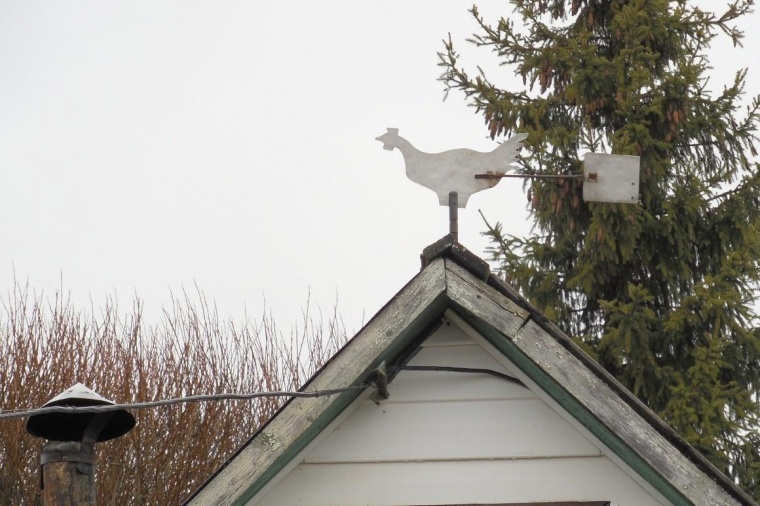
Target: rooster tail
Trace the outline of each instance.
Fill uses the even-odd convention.
[[[523,141],[529,136],[525,133],[518,133],[500,144],[494,151],[501,153],[504,157],[509,159],[508,163],[512,163],[516,158],[517,152],[522,146]]]

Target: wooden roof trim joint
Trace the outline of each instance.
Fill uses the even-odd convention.
[[[476,277],[482,281],[487,281],[491,274],[490,267],[488,263],[472,253],[454,239],[453,235],[449,234],[424,249],[421,255],[421,269],[424,270],[431,262],[437,258],[451,259],[463,267]]]

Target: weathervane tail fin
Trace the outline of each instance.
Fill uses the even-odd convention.
[[[505,158],[505,164],[508,165],[512,164],[516,159],[518,151],[522,146],[523,141],[529,136],[525,133],[519,133],[505,141],[496,148],[495,151],[502,153]]]

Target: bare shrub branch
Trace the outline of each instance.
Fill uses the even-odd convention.
[[[307,302],[300,331],[292,330],[286,342],[269,312],[253,322],[246,317],[242,322],[220,319],[215,306],[198,290],[194,298],[184,293],[165,309],[160,324],[151,326],[142,321],[142,304],[136,299],[130,311],[121,315],[115,301],[110,299],[97,317],[74,308],[67,297],[58,292],[51,300],[30,294],[29,287],[16,284],[0,305],[0,410],[36,408],[78,381],[118,403],[145,402],[189,395],[272,390],[295,390],[346,341],[346,331],[335,310],[325,322],[319,310],[315,320]],[[232,401],[171,406],[133,412],[139,424],[127,436],[98,445],[97,487],[99,504],[143,505],[168,505],[180,503],[207,478],[285,401],[280,398],[266,398],[253,401]],[[0,420],[0,505],[42,505],[39,489],[39,454],[43,441],[26,434],[25,420]]]

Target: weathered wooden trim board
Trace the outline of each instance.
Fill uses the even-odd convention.
[[[503,295],[482,281],[467,276],[465,271],[454,262],[447,260],[447,292],[458,313],[536,382],[560,404],[667,498],[677,505],[732,506],[741,504],[690,461],[616,394],[597,376],[556,341],[543,327],[526,318],[521,328],[515,329],[514,320],[502,316],[506,313],[516,314],[504,301]],[[473,290],[462,288],[463,283],[472,286]]]
[[[253,495],[293,457],[297,454],[356,397],[358,393],[348,393],[340,396],[312,398],[300,398],[291,400],[214,476],[189,500],[187,504],[215,506],[244,504]],[[438,259],[421,272],[384,308],[333,358],[305,385],[304,390],[320,390],[344,387],[362,382],[388,356],[394,356],[400,352],[443,312],[445,291],[445,268],[443,259]]]

